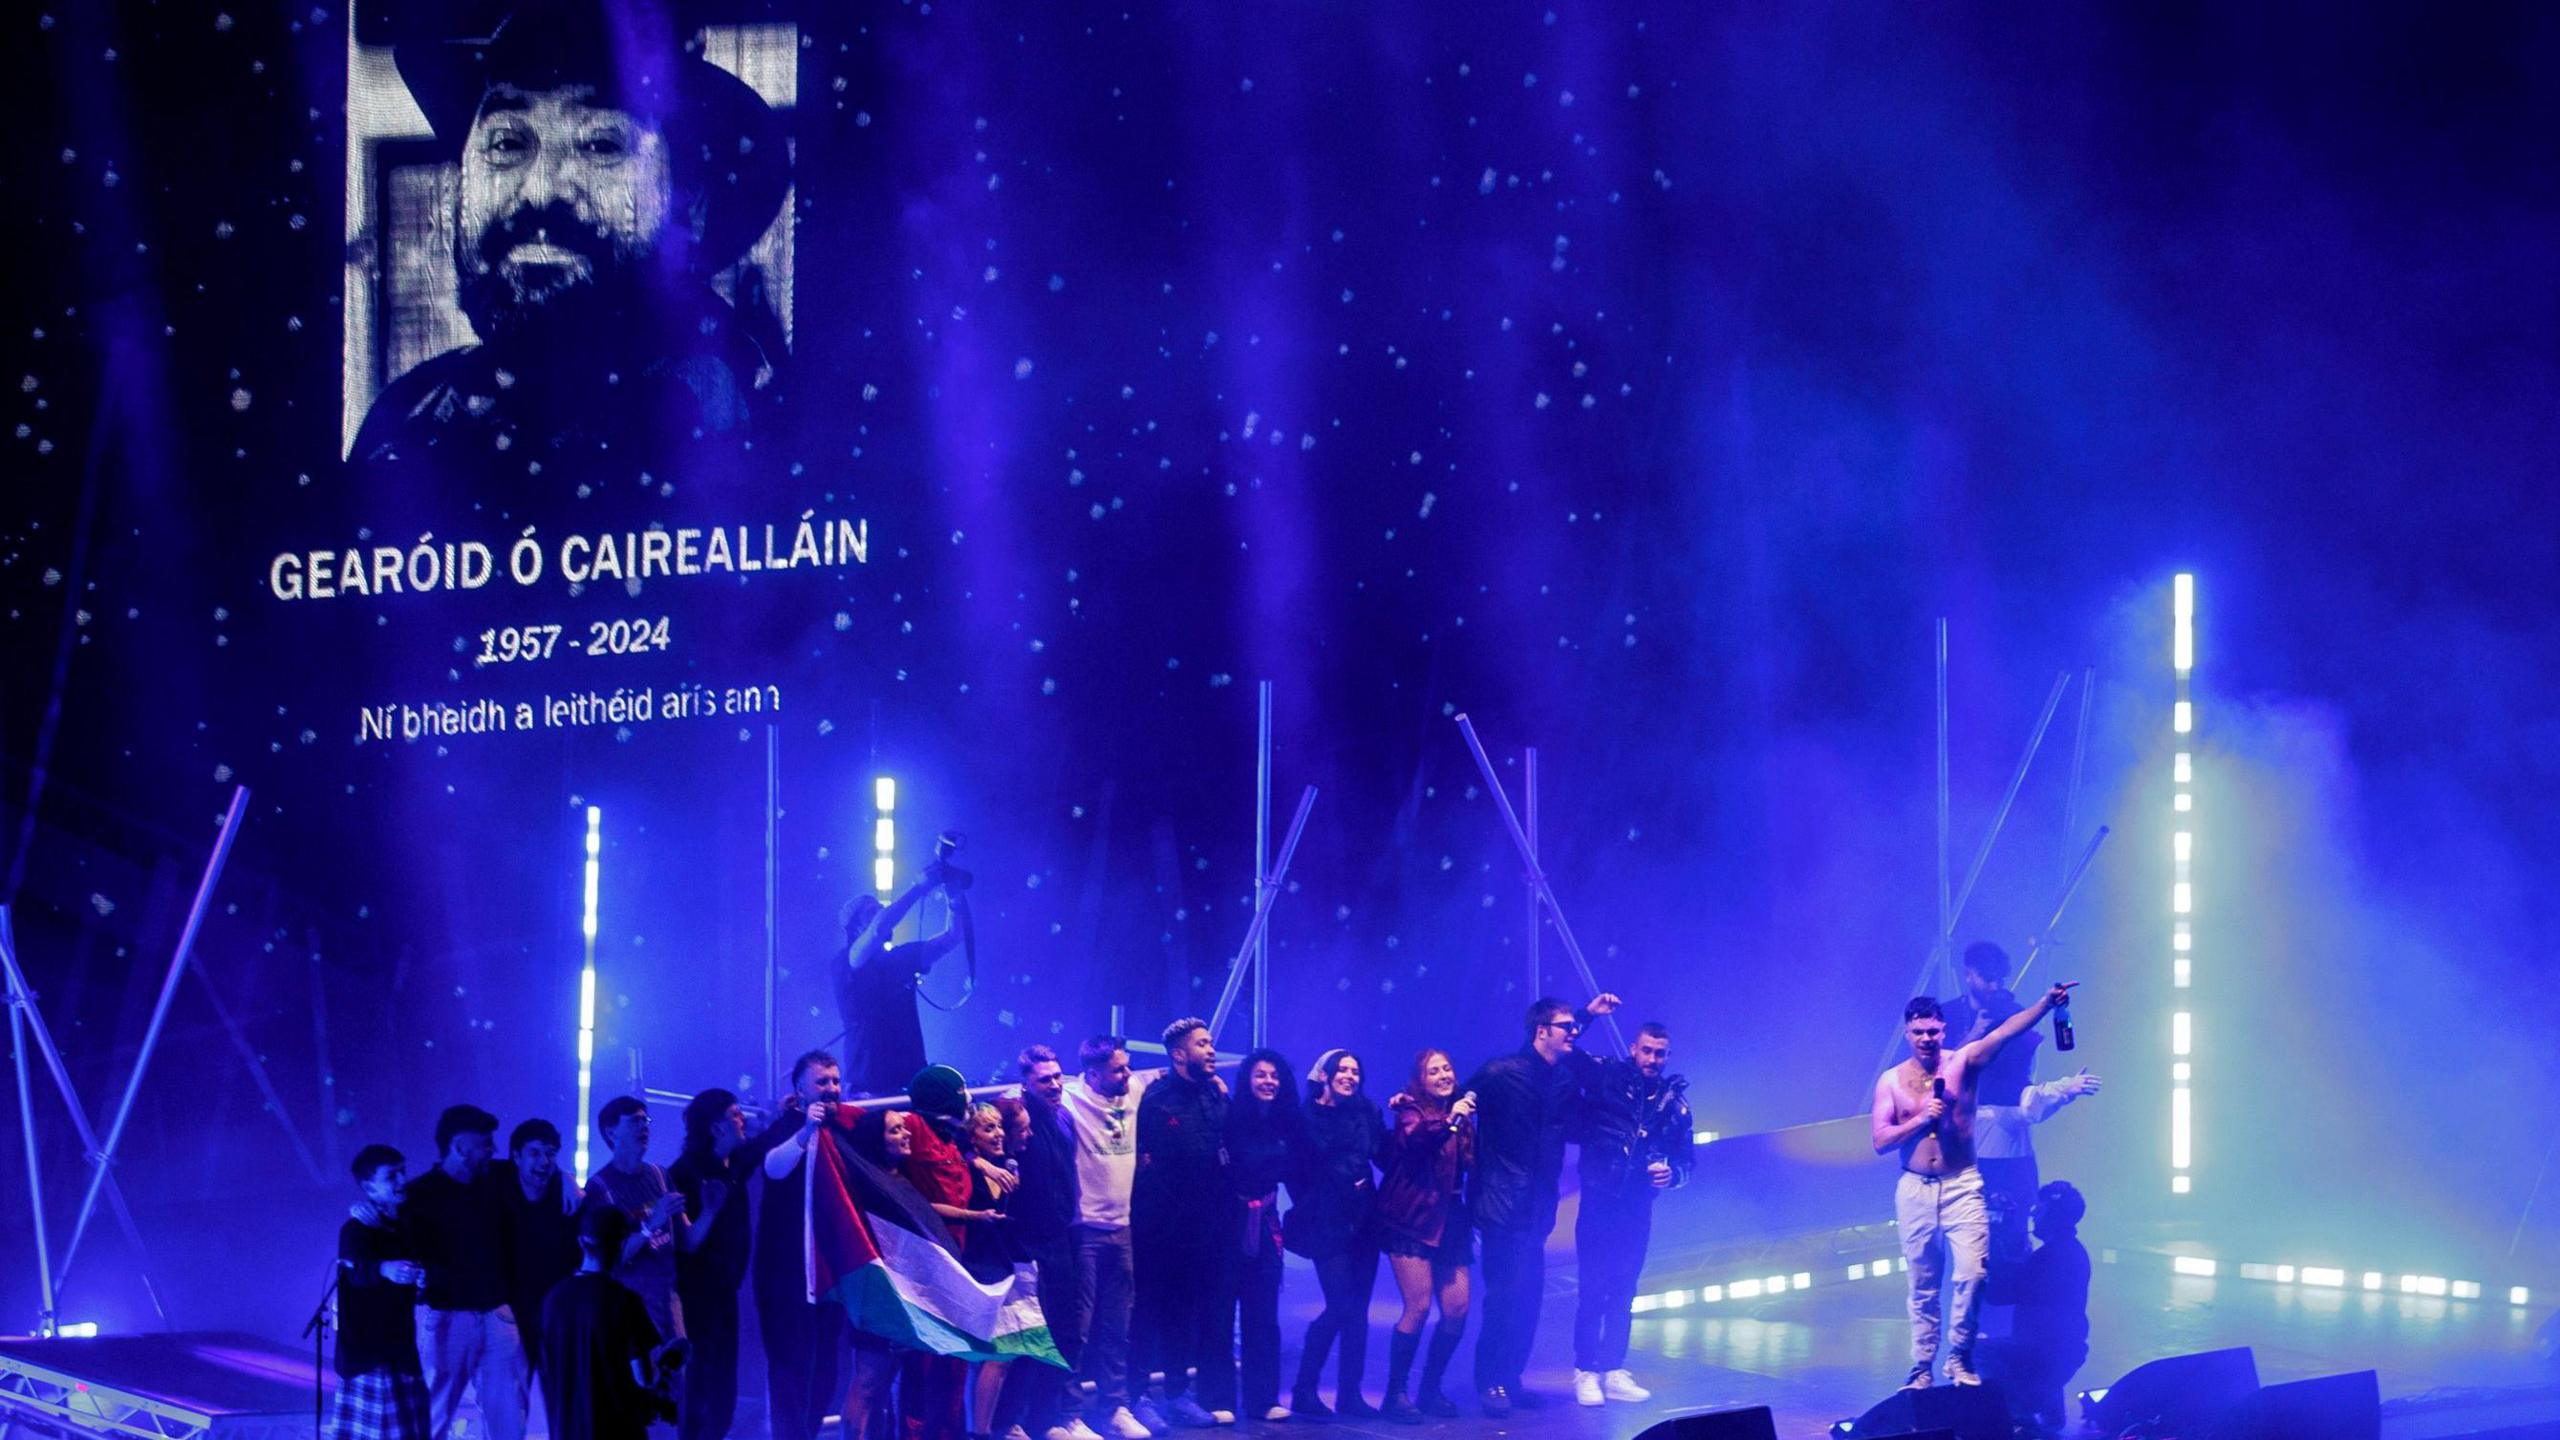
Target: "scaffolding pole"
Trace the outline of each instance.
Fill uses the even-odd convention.
[[[8,906],[0,905],[0,968],[4,968],[11,1007],[32,1036],[72,1122],[83,1155],[94,1162],[99,1153],[98,1140],[17,957]],[[153,1282],[148,1252],[121,1187],[109,1176],[107,1194],[122,1233],[135,1256],[136,1270],[156,1315],[168,1326],[171,1322]],[[43,1233],[42,1209],[36,1206],[39,1236]],[[61,1266],[55,1266],[55,1284],[58,1291]]]
[[[1579,978],[1591,998],[1603,993],[1564,915],[1549,879],[1537,862],[1535,850],[1499,779],[1470,717],[1462,713],[1454,718],[1496,804],[1501,818],[1532,879],[1538,895]],[[1618,1052],[1623,1055],[1628,1048],[1613,1011],[1603,1017]]]
[[[1258,919],[1267,912],[1270,865],[1271,797],[1273,766],[1273,682],[1264,679],[1258,685],[1258,722],[1254,848],[1255,862],[1254,908]],[[1255,935],[1252,952],[1253,1018],[1251,1028],[1251,1044],[1258,1049],[1268,1044],[1269,942],[1267,923]]]
[[[140,1094],[149,1063],[210,906],[212,896],[243,821],[250,792],[244,785],[236,787],[167,971],[132,1072],[103,1145],[94,1158],[94,1168],[59,1267],[59,1283],[67,1287],[77,1253],[102,1192],[107,1185],[118,1146]]]
[[[1243,943],[1230,966],[1230,972],[1209,1022],[1213,1040],[1221,1033],[1236,1003],[1256,948],[1265,933],[1269,916],[1282,887],[1317,795],[1317,788],[1311,785],[1305,788],[1271,874],[1256,886],[1256,909]]]
[[[1528,842],[1527,869],[1523,877],[1527,901],[1527,995],[1534,997],[1544,993],[1542,959],[1543,902],[1539,894],[1537,878],[1537,856],[1540,792],[1537,746],[1529,746],[1524,749],[1524,827]]]

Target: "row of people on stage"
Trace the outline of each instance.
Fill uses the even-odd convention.
[[[650,1161],[650,1112],[636,1097],[608,1101],[596,1121],[611,1156],[579,1191],[559,1169],[559,1131],[539,1118],[516,1125],[500,1158],[495,1115],[459,1104],[439,1117],[434,1160],[412,1179],[401,1151],[369,1144],[354,1166],[361,1197],[341,1232],[340,1394],[328,1433],[354,1440],[446,1440],[468,1395],[491,1440],[520,1440],[538,1386],[552,1436],[635,1436],[663,1412],[684,1440],[722,1440],[736,1419],[742,1291],[757,1306],[773,1440],[812,1440],[831,1412],[860,1440],[893,1397],[907,1440],[1003,1435],[1015,1440],[1141,1440],[1164,1428],[1370,1415],[1407,1423],[1458,1412],[1446,1379],[1483,1281],[1472,1399],[1498,1417],[1520,1401],[1568,1142],[1580,1145],[1582,1293],[1574,1323],[1576,1398],[1587,1405],[1649,1398],[1625,1365],[1629,1317],[1657,1195],[1688,1177],[1693,1125],[1663,1025],[1640,1026],[1630,1058],[1599,1061],[1576,1043],[1584,1023],[1619,1003],[1604,993],[1583,1009],[1543,999],[1526,1015],[1524,1043],[1465,1079],[1447,1050],[1425,1049],[1380,1105],[1361,1055],[1333,1048],[1302,1073],[1276,1051],[1254,1050],[1224,1076],[1206,1022],[1188,1017],[1165,1028],[1166,1068],[1136,1071],[1121,1037],[1096,1036],[1077,1049],[1074,1074],[1048,1046],[1025,1049],[1009,1094],[974,1099],[958,1070],[931,1064],[913,1076],[904,1110],[847,1101],[840,1064],[823,1050],[799,1057],[780,1111],[759,1127],[729,1091],[705,1091],[687,1104],[681,1153],[665,1170]],[[813,1292],[809,1216],[845,1190],[833,1167],[822,1195],[806,1191],[829,1133],[938,1220],[962,1266],[985,1286],[1028,1280],[1061,1365],[993,1356],[971,1367]],[[1323,1299],[1285,1391],[1278,1309],[1284,1251],[1312,1262]],[[1370,1302],[1382,1258],[1400,1300],[1379,1401],[1369,1399]]]

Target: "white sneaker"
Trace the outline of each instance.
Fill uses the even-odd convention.
[[[1043,1440],[1101,1440],[1101,1436],[1078,1416],[1064,1424],[1051,1427],[1044,1432]]]
[[[1606,1372],[1601,1378],[1602,1392],[1607,1400],[1634,1403],[1646,1402],[1652,1398],[1652,1391],[1638,1384],[1628,1369],[1620,1368]]]
[[[1000,1440],[1031,1440],[1028,1433],[1020,1424],[1013,1424],[1001,1435]]]
[[[1576,1404],[1587,1407],[1597,1407],[1605,1403],[1600,1375],[1596,1372],[1577,1369],[1573,1374],[1573,1388]]]
[[[1267,1422],[1283,1422],[1292,1418],[1293,1412],[1289,1407],[1276,1404],[1266,1409],[1261,1418]]]
[[[1153,1432],[1138,1421],[1126,1405],[1114,1409],[1105,1418],[1102,1430],[1113,1440],[1152,1440]]]
[[[1213,1423],[1220,1426],[1234,1425],[1236,1419],[1236,1414],[1233,1410],[1219,1409],[1210,1409],[1208,1413]]]

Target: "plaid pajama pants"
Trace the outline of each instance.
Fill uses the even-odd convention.
[[[428,1433],[427,1391],[422,1374],[375,1371],[341,1380],[332,1404],[325,1433],[326,1440],[424,1440]]]

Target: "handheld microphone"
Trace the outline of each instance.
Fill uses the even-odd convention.
[[[1943,1102],[1945,1098],[1944,1078],[1933,1076],[1931,1082],[1933,1099]],[[1938,1133],[1944,1117],[1942,1116],[1931,1122],[1930,1131],[1933,1135]]]
[[[2051,1011],[2055,1044],[2057,1051],[2072,1051],[2076,1046],[2076,1037],[2067,1012],[2068,996]]]

